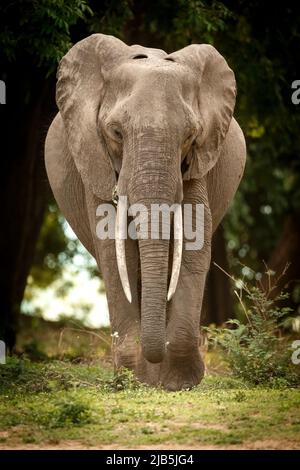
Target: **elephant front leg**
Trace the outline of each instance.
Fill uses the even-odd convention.
[[[115,369],[122,367],[130,368],[136,372],[140,346],[140,339],[139,291],[138,287],[139,283],[139,265],[137,248],[135,242],[128,239],[126,243],[127,264],[129,280],[131,288],[132,298],[132,302],[129,303],[124,293],[119,276],[115,252],[115,244],[114,240],[106,240],[101,242],[100,255],[100,263],[106,290],[111,325],[112,337],[112,353]]]
[[[178,286],[175,294],[170,304],[169,309],[167,331],[167,353],[161,368],[160,380],[165,389],[173,390],[189,389],[199,384],[204,374],[204,365],[199,348],[200,335],[199,326],[201,308],[203,297],[206,276],[206,272],[197,275],[190,273],[183,267]]]
[[[138,250],[136,242],[130,239],[126,239],[126,248],[127,266],[132,295],[132,301],[130,304],[125,295],[122,287],[117,265],[115,240],[106,238],[102,239],[97,232],[97,225],[98,221],[96,215],[97,210],[103,202],[86,190],[86,204],[88,211],[90,226],[95,250],[95,257],[104,281],[109,311],[112,335],[112,347],[113,361],[115,368],[126,367],[136,371],[138,356],[140,331],[139,296],[139,261]]]
[[[184,223],[192,225],[194,234],[196,232],[194,243],[190,244],[185,236],[184,242],[182,264],[178,283],[176,291],[168,306],[167,323],[167,353],[162,365],[160,375],[160,381],[165,389],[176,390],[191,388],[200,383],[205,370],[199,347],[200,339],[200,317],[203,300],[206,277],[210,266],[212,226],[211,215],[206,196],[205,186],[203,185],[199,194],[198,201],[186,194],[185,203],[193,203],[193,212],[190,219],[186,218]],[[204,217],[200,217],[200,227],[197,220],[196,204],[201,204]],[[200,245],[195,243],[199,233],[203,234]]]

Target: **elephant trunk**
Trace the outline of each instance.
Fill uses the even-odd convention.
[[[137,225],[141,270],[141,342],[144,357],[151,363],[158,363],[162,361],[166,350],[166,304],[175,292],[181,263],[182,231],[182,227],[181,206],[179,206],[179,218],[175,213],[174,231],[176,235],[174,242],[174,252],[170,285],[168,291],[169,257],[169,234],[166,238],[163,233],[170,234],[171,229],[170,225],[171,217],[166,220],[160,220],[160,213],[155,213],[148,201],[138,201],[145,209],[143,214],[140,213],[140,219],[143,223]],[[167,206],[171,206],[170,202]]]
[[[166,310],[168,279],[169,257],[169,240],[158,238],[152,229],[151,235],[155,239],[148,238],[143,240],[141,232],[139,235],[139,246],[141,269],[141,342],[144,357],[151,363],[158,363],[162,361],[165,353],[166,345]]]

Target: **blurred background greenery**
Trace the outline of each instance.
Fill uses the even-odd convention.
[[[259,282],[262,287],[270,276],[278,276],[289,262],[291,266],[278,281],[278,289],[287,289],[291,296],[286,301],[291,308],[291,328],[298,329],[300,310],[300,171],[300,107],[291,103],[292,81],[300,79],[299,54],[300,28],[300,9],[295,2],[287,1],[274,5],[256,0],[217,1],[197,0],[19,0],[0,2],[0,79],[5,81],[7,88],[7,104],[0,107],[1,120],[2,178],[0,189],[2,196],[1,220],[2,224],[1,241],[2,248],[0,335],[12,349],[16,342],[16,335],[25,320],[21,312],[37,317],[44,316],[47,309],[51,319],[68,315],[88,326],[107,324],[107,310],[103,296],[103,286],[98,277],[95,263],[75,238],[56,206],[47,182],[43,159],[43,145],[47,130],[56,112],[55,97],[55,70],[60,59],[74,43],[95,32],[115,35],[128,43],[162,48],[170,52],[192,43],[211,43],[222,53],[236,74],[238,93],[235,115],[246,136],[248,155],[246,173],[231,209],[215,235],[213,246],[213,261],[236,277]],[[220,325],[229,318],[241,316],[240,303],[234,298],[231,280],[213,264],[208,281],[204,323]],[[84,285],[82,297],[71,296]],[[57,299],[63,300],[57,308]]]

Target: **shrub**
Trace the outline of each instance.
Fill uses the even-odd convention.
[[[143,387],[143,383],[142,385],[135,376],[133,371],[128,369],[123,366],[115,371],[114,375],[112,379],[106,380],[105,385],[105,389],[113,391],[134,390],[138,389]]]
[[[288,298],[288,294],[281,292],[277,295],[273,296],[276,280],[272,281],[275,273],[269,270],[265,273],[268,277],[267,288],[263,287],[261,283],[253,285],[243,280],[236,280],[233,276],[229,276],[234,282],[238,290],[234,291],[242,307],[245,322],[237,319],[232,319],[227,322],[228,327],[224,328],[209,327],[204,329],[208,334],[209,344],[220,346],[225,353],[225,359],[235,375],[255,384],[266,383],[274,386],[283,385],[295,385],[300,379],[291,360],[291,349],[287,337],[282,335],[281,328],[292,309],[280,306],[281,301]]]
[[[55,411],[53,415],[51,415],[51,427],[63,427],[69,425],[74,425],[81,426],[90,422],[90,410],[89,406],[83,403],[75,401],[69,401],[65,400],[58,403]]]

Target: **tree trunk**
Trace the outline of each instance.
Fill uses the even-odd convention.
[[[269,296],[272,300],[284,289],[291,293],[296,284],[300,282],[300,214],[290,214],[285,219],[281,236],[267,263],[268,269],[276,273],[270,279],[271,283],[277,286],[270,292]],[[267,274],[261,280],[266,291],[269,291],[269,278]],[[294,304],[291,298],[288,304],[293,307],[297,307],[299,304]],[[282,275],[288,263],[290,264],[284,275]]]
[[[1,272],[1,302],[0,325],[0,339],[4,339],[9,350],[14,347],[20,310],[28,275],[32,264],[35,249],[47,202],[48,185],[44,168],[43,147],[48,125],[50,121],[49,117],[54,108],[54,98],[53,79],[46,80],[41,77],[32,77],[29,89],[31,93],[26,104],[25,88],[26,84],[26,76],[21,80],[17,70],[7,74],[7,104],[1,106],[1,143],[3,151],[2,160],[4,170],[1,183],[2,219],[1,243],[3,262]]]
[[[213,237],[212,244],[212,254],[211,265],[206,284],[201,325],[207,325],[212,324],[221,325],[229,319],[233,317],[233,305],[230,281],[228,277],[217,267],[212,263],[215,262],[227,272],[229,272],[229,270],[224,235],[224,230],[221,224],[218,228]]]

